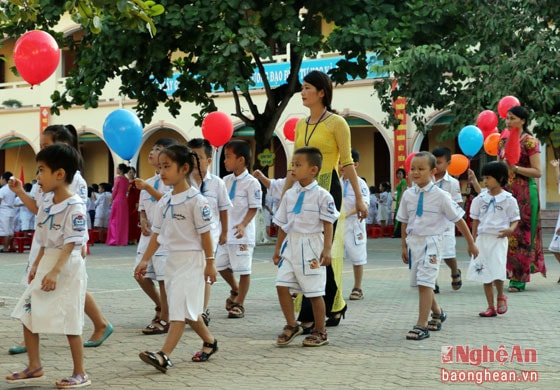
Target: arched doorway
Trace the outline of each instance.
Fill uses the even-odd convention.
[[[15,177],[20,178],[23,173],[24,182],[30,182],[35,179],[36,173],[36,164],[35,159],[36,153],[27,141],[22,138],[15,136],[11,136],[0,140],[0,174],[8,171],[12,173]]]

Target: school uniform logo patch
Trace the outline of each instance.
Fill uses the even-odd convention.
[[[336,209],[334,201],[329,201],[327,205],[327,210],[330,214],[334,214]]]
[[[205,221],[210,221],[212,218],[212,214],[210,206],[208,204],[204,204],[203,206],[202,204],[201,211],[202,219]]]
[[[254,196],[255,194],[255,198],[257,199],[261,199],[262,197],[262,192],[259,188],[259,190],[256,190]]]
[[[80,214],[73,214],[72,217],[72,229],[75,231],[82,232],[80,231],[85,231],[87,226],[87,221],[84,215]]]

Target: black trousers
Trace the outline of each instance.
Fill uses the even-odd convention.
[[[329,317],[333,313],[331,313],[334,301],[338,288],[334,276],[333,268],[330,265],[326,267],[326,282],[324,299],[326,308],[326,316]],[[339,178],[337,172],[333,170],[330,191],[331,195],[333,196],[336,208],[340,210],[342,199],[342,191]],[[314,322],[314,319],[311,301],[304,296],[302,302],[301,309],[297,319],[301,322]],[[335,222],[333,231],[336,232],[336,222]]]

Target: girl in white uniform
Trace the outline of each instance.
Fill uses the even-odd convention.
[[[46,148],[37,155],[38,170],[37,179],[43,191],[47,193],[52,192],[53,196],[44,202],[37,215],[37,226],[35,235],[40,248],[38,256],[29,271],[29,285],[15,307],[12,316],[21,320],[23,324],[24,339],[28,353],[29,365],[25,370],[6,377],[8,383],[27,382],[44,376],[39,353],[39,333],[66,334],[70,345],[74,367],[72,376],[56,382],[58,388],[82,387],[91,384],[83,365],[83,348],[81,336],[84,322],[84,310],[87,279],[84,260],[81,254],[81,247],[84,242],[87,229],[87,222],[85,202],[70,190],[72,179],[79,166],[80,157],[76,150],[66,145],[58,144]]]
[[[554,232],[554,234],[548,249],[552,252],[558,262],[560,262],[560,214],[559,214]],[[556,180],[558,184],[558,192],[560,195],[560,160],[552,160],[550,163],[554,168]],[[559,278],[557,283],[560,283],[560,278]]]
[[[512,235],[518,224],[520,217],[518,203],[511,193],[503,190],[502,186],[507,185],[509,174],[507,164],[496,161],[484,165],[482,169],[483,183],[487,190],[480,193],[471,203],[470,214],[473,221],[472,230],[473,235],[476,239],[476,244],[479,249],[479,256],[471,260],[467,275],[467,279],[483,283],[488,306],[486,310],[478,314],[482,317],[494,317],[498,314],[505,314],[508,308],[507,301],[507,296],[503,294],[503,283],[507,279],[506,268],[508,245],[508,238]],[[497,306],[494,305],[493,285],[497,292]]]
[[[140,353],[140,359],[164,373],[172,364],[168,356],[176,347],[184,331],[186,321],[203,341],[203,348],[191,358],[196,362],[207,361],[218,349],[216,340],[206,326],[202,318],[204,294],[204,283],[215,283],[217,272],[214,265],[214,247],[210,233],[214,222],[211,209],[205,197],[200,192],[189,185],[188,178],[198,157],[185,145],[172,145],[160,152],[159,159],[161,180],[167,185],[173,186],[173,190],[165,194],[158,202],[152,227],[153,235],[141,261],[135,270],[135,277],[140,280],[146,273],[149,261],[160,245],[165,247],[170,251],[166,262],[165,279],[169,309],[170,328],[165,343],[159,352],[144,351]]]

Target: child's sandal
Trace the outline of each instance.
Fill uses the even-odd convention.
[[[66,389],[83,387],[91,385],[91,381],[87,374],[81,375],[77,374],[73,374],[71,377],[65,378],[55,383],[58,389]]]
[[[209,348],[213,349],[209,352],[206,352],[202,350],[197,352],[196,354],[192,356],[192,361],[197,362],[203,362],[208,361],[211,356],[216,352],[218,351],[218,343],[216,339],[214,339],[214,343],[203,342],[203,348]]]
[[[498,297],[497,300],[498,303],[496,312],[501,315],[505,314],[508,310],[508,306],[507,301],[508,297],[504,295],[503,297]]]
[[[143,334],[148,335],[166,334],[169,330],[169,323],[163,320],[159,319],[157,319],[154,323],[147,326],[142,331]]]
[[[440,331],[442,327],[443,321],[444,323],[447,317],[447,314],[440,307],[440,314],[431,313],[431,318],[433,319],[428,322],[428,329],[431,331]]]
[[[235,302],[229,311],[228,318],[244,318],[244,314],[245,310],[243,306],[236,303]]]
[[[417,325],[415,325],[412,330],[411,330],[407,333],[406,338],[408,340],[413,340],[417,341],[425,339],[430,337],[430,333],[428,328]]]
[[[351,293],[349,297],[350,300],[361,300],[364,298],[362,290],[358,288],[354,288]]]
[[[225,309],[228,311],[230,311],[235,304],[235,300],[234,302],[229,296],[226,300]],[[238,296],[238,292],[233,290],[230,290],[230,296],[236,297]]]
[[[163,373],[167,373],[166,372],[168,368],[173,366],[173,364],[169,358],[164,352],[160,351],[156,352],[156,353],[148,351],[144,351],[139,354],[140,359],[146,363],[151,365]],[[157,355],[158,355],[162,358],[163,362],[161,362]]]
[[[319,347],[325,345],[327,345],[329,342],[327,335],[327,331],[323,332],[317,330],[313,330],[312,333],[303,340],[302,345],[305,347]]]
[[[299,325],[291,326],[287,325],[283,327],[283,332],[277,336],[276,344],[279,346],[283,346],[287,345],[293,341],[296,336],[303,334],[303,327]]]

